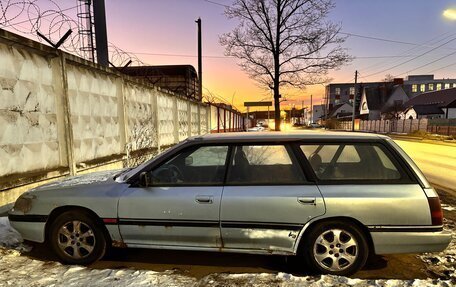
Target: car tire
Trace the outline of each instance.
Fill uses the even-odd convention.
[[[329,222],[322,222],[313,227],[306,236],[302,251],[307,266],[314,272],[321,274],[329,274],[343,276],[352,275],[363,267],[367,260],[369,253],[368,245],[365,237],[363,233],[356,225],[339,221],[331,221]]]
[[[78,211],[68,211],[59,215],[51,224],[49,236],[49,242],[54,252],[61,262],[68,264],[75,264],[84,265],[92,263],[100,259],[105,255],[107,248],[107,241],[103,231],[93,218],[86,213]]]

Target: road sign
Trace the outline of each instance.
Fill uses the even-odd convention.
[[[246,107],[259,106],[272,106],[272,102],[270,101],[266,102],[244,102],[244,106]]]

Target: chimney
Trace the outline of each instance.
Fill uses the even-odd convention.
[[[402,78],[394,78],[393,83],[395,85],[403,85],[404,83],[404,79]]]

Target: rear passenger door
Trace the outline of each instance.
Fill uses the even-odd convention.
[[[378,141],[350,141],[340,142],[323,142],[302,144],[301,149],[308,160],[316,178],[318,186],[325,200],[327,210],[326,217],[342,217],[354,218],[369,228],[370,232],[383,232],[392,228],[396,230],[430,224],[430,215],[426,212],[429,208],[426,197],[421,187],[394,150],[386,143]]]
[[[282,144],[247,144],[233,147],[225,186],[223,192],[220,216],[222,237],[224,247],[228,249],[261,249],[267,251],[292,252],[297,238],[305,223],[314,217],[324,214],[325,208],[321,195],[315,184],[308,181],[304,175],[299,162],[295,156],[291,146]]]

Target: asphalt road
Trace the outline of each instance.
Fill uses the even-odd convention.
[[[409,155],[422,171],[430,182],[446,189],[447,190],[452,190],[456,195],[456,145],[447,145],[436,143],[425,143],[412,141],[396,140],[394,141]]]

